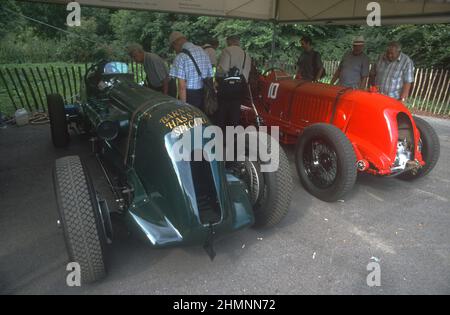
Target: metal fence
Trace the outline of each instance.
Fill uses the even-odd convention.
[[[8,103],[9,107],[12,111],[23,107],[32,112],[45,112],[47,108],[46,101],[46,94],[58,93],[62,95],[67,103],[75,102],[80,90],[81,83],[84,79],[85,74],[90,65],[84,65],[54,65],[0,66],[0,95],[8,96],[1,99]],[[415,72],[415,82],[407,105],[414,110],[445,116],[450,116],[450,71],[442,69],[430,69],[418,68]],[[328,84],[339,65],[339,61],[325,61],[324,64],[327,75],[322,81]],[[130,62],[129,67],[134,74],[136,82],[142,82],[145,78],[143,66]],[[291,64],[283,63],[272,65],[281,68],[292,74],[296,73],[296,66]]]

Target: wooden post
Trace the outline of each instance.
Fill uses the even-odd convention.
[[[26,83],[31,95],[34,102],[34,106],[37,112],[38,110],[39,112],[39,106],[38,101],[34,92],[34,90],[31,84],[27,74],[24,67],[23,69],[22,67],[22,73],[24,77]]]
[[[74,66],[72,66],[71,69],[72,75],[74,86],[75,93],[74,98],[74,102],[78,101],[76,99],[76,98],[80,90],[80,87],[78,87],[77,82],[75,70]]]
[[[413,101],[412,108],[415,108],[415,106],[418,96],[422,84],[422,80],[423,68],[419,68],[418,71],[418,81],[416,81],[415,88],[415,89],[413,92]]]
[[[80,85],[80,90],[81,88],[81,87],[84,83],[84,78],[82,74],[82,68],[80,65],[78,68],[79,81]]]
[[[447,100],[447,95],[449,94],[450,86],[450,77],[449,80],[445,83],[444,88],[445,94],[444,92],[444,97],[442,100],[441,108],[439,110],[439,114],[444,113],[448,106],[448,104],[450,101],[450,100]],[[448,75],[448,71],[447,69],[447,73]]]
[[[28,96],[26,92],[26,90],[21,79],[19,72],[17,68],[14,68],[14,73],[15,71],[16,76],[25,98],[27,105],[27,106],[31,113],[32,110],[31,103],[29,100]]]
[[[38,82],[32,68],[30,67],[29,69],[34,83],[37,90],[38,95],[41,102],[41,108],[44,109],[45,105],[44,99],[43,99],[40,87],[39,86]]]
[[[445,110],[444,112],[447,116],[448,115],[450,116],[450,92],[447,99],[444,99],[444,103],[446,107],[447,112],[445,113]],[[450,86],[449,87],[450,89]]]
[[[60,68],[58,68],[58,72],[60,77],[63,90],[63,94],[62,92],[65,102],[67,103],[68,101],[66,86],[64,76],[63,78],[62,69]]]
[[[437,83],[433,99],[431,102],[431,111],[435,114],[437,110],[437,106],[438,107],[436,103],[436,99],[439,93],[439,88],[441,85],[443,77],[444,70],[442,68],[441,70],[438,82]]]
[[[39,78],[41,81],[43,85],[45,96],[46,94],[46,97],[51,94],[51,86],[50,89],[50,94],[49,91],[47,89],[45,82],[41,73],[41,71],[39,67],[36,67],[36,70],[38,74]],[[47,111],[47,107],[45,105],[47,105],[47,104],[46,100],[43,108],[44,111]],[[48,80],[47,83],[49,84]]]
[[[13,76],[9,69],[7,68],[5,68],[6,71],[10,79],[13,84],[15,90],[19,100],[22,108],[25,108],[26,106],[18,88],[13,78]]]
[[[448,91],[450,88],[450,78],[447,82],[448,74],[448,69],[447,71],[446,69],[445,74],[444,82],[442,86],[441,93],[439,94],[438,103],[440,99],[441,101],[441,97],[443,93],[444,93],[444,97],[442,100],[441,106],[439,109],[438,114],[440,115],[444,109],[445,103],[445,101],[447,97]],[[445,91],[445,94],[444,92]]]
[[[72,87],[70,75],[69,71],[67,67],[64,68],[64,69],[66,73],[66,76],[68,84],[68,90],[70,94],[68,101],[69,101],[69,99],[72,104],[74,100],[74,93]]]
[[[57,82],[57,77],[55,73],[55,71],[53,67],[54,66],[51,66],[51,70],[53,77],[55,85],[56,90],[55,93],[59,93],[59,88]]]
[[[434,69],[432,69],[432,74],[430,77],[431,82],[429,86],[428,87],[428,91],[423,109],[423,110],[427,111],[428,110],[430,97],[433,91],[435,82],[436,80],[437,75],[437,71],[434,71]],[[434,72],[434,76],[433,74]]]
[[[5,78],[1,69],[0,70],[0,76],[6,89],[8,95],[16,111],[18,109],[12,94],[10,90],[7,82]]]
[[[418,82],[417,82],[419,70],[416,67],[415,71],[414,82],[412,86],[412,90],[410,92],[410,97],[409,95],[410,100],[413,100],[413,95],[416,88],[416,86]]]
[[[50,87],[50,93],[58,93],[58,90],[57,89],[53,89],[52,80],[50,79],[50,75],[48,73],[47,68],[44,68],[44,72],[46,77],[47,77],[48,86]]]
[[[427,83],[428,71],[430,69],[425,69],[425,73],[423,79],[422,85],[418,96],[420,101],[420,106],[418,103],[419,110],[421,105],[422,106],[423,101],[424,97],[424,95],[423,93],[425,89],[425,87]]]

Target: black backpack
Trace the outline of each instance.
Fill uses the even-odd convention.
[[[245,77],[237,67],[232,67],[225,76],[226,77],[218,79],[219,85],[218,92],[219,96],[227,98],[241,97],[245,87],[246,87],[247,82]],[[242,68],[242,72],[245,68],[247,55],[244,51],[244,60]],[[231,63],[231,56],[230,61]]]

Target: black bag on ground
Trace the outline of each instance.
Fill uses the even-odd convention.
[[[214,85],[214,81],[212,77],[208,78],[204,78],[200,69],[197,63],[191,53],[184,48],[182,52],[189,56],[193,63],[197,71],[199,76],[202,78],[204,86],[204,111],[208,116],[212,116],[217,112],[218,108],[218,103],[217,96]]]

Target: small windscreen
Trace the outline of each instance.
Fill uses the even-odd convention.
[[[107,74],[128,74],[129,70],[129,68],[127,64],[126,63],[118,62],[111,62],[107,64],[106,64],[104,69],[104,73]]]

